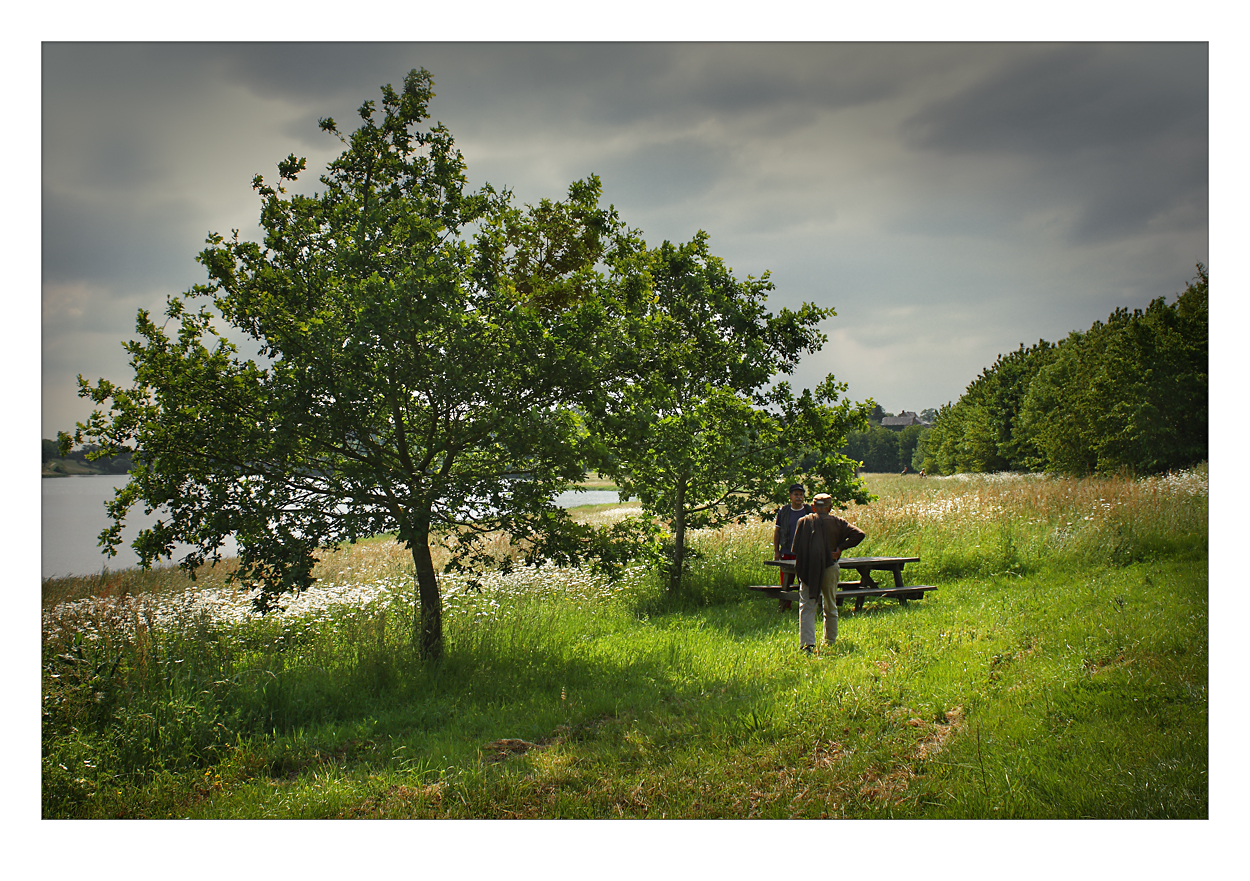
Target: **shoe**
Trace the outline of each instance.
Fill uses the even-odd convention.
[[[810,656],[814,655],[815,647],[810,645],[802,646],[802,652]]]

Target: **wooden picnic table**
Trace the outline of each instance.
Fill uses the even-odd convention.
[[[855,611],[860,611],[867,598],[886,598],[897,599],[902,606],[910,599],[922,599],[927,591],[936,590],[936,586],[916,585],[905,585],[902,572],[906,564],[920,561],[920,557],[843,557],[837,562],[841,568],[855,570],[859,575],[860,580],[856,582],[840,582],[834,600],[840,607],[844,600],[855,599]],[[798,600],[798,591],[784,589],[779,586],[751,585],[751,589],[782,600]],[[791,575],[795,572],[795,560],[765,560],[765,565],[774,566]],[[887,571],[893,574],[893,585],[883,586],[872,577],[874,571]]]

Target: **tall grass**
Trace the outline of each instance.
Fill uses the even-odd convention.
[[[1208,472],[1205,465],[1188,473],[1139,480],[1117,477],[1079,479],[1020,474],[978,475],[930,478],[878,476],[873,485],[880,502],[845,514],[869,534],[855,554],[911,555],[923,558],[914,570],[919,576],[952,577],[1006,573],[1021,575],[1058,564],[1076,566],[1131,563],[1176,556],[1205,561],[1207,552]]]
[[[1206,471],[1163,479],[872,478],[879,501],[844,513],[870,536],[855,553],[919,555],[908,579],[940,586],[920,604],[871,603],[859,614],[844,608],[838,644],[818,660],[797,653],[797,621],[743,588],[777,577],[762,561],[771,552],[771,523],[696,532],[686,597],[674,604],[653,574],[633,568],[614,580],[575,570],[522,571],[508,577],[444,580],[447,655],[439,665],[419,662],[411,648],[413,595],[410,559],[389,538],[365,542],[321,561],[317,588],[264,618],[215,575],[179,585],[171,574],[112,573],[90,597],[82,583],[44,583],[43,806],[44,816],[490,816],[1127,817],[1207,815]]]

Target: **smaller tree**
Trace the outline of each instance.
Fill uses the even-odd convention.
[[[720,259],[708,252],[706,233],[701,232],[689,243],[678,247],[667,242],[645,256],[652,291],[648,304],[633,325],[632,351],[631,382],[605,393],[594,424],[602,443],[599,470],[616,478],[623,494],[639,497],[644,510],[669,522],[673,541],[666,560],[670,592],[679,593],[687,558],[687,530],[747,519],[783,502],[790,482],[820,480],[819,488],[842,501],[868,501],[866,490],[853,476],[855,463],[839,452],[849,430],[866,426],[868,408],[837,400],[846,388],[829,377],[812,393],[806,389],[796,398],[786,382],[767,388],[777,373],[791,373],[801,353],[818,351],[824,338],[815,325],[835,312],[808,304],[773,315],[764,311],[765,293],[773,288],[767,276],[738,281]]]

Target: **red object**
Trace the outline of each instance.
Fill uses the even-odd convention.
[[[787,573],[783,569],[779,569],[780,583],[780,587],[785,588],[786,586],[786,579]],[[785,560],[792,560],[796,559],[796,555],[792,553],[782,552],[779,555],[778,559]]]

